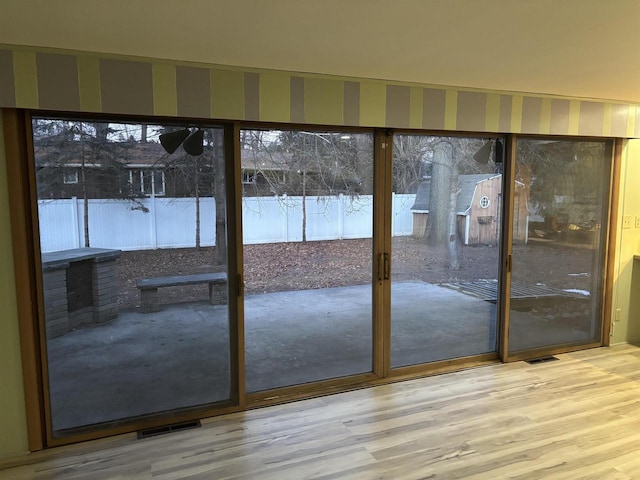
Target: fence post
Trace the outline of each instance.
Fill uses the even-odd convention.
[[[344,235],[344,227],[345,221],[344,214],[345,216],[344,200],[344,196],[341,192],[338,196],[338,239],[343,241]]]
[[[150,216],[150,226],[151,242],[151,246],[154,250],[158,248],[157,243],[157,230],[156,207],[156,200],[155,195],[152,194],[149,198],[150,200],[149,204]]]
[[[396,226],[396,207],[397,209],[396,200],[396,196],[395,192],[392,191],[392,216],[391,221],[392,229],[391,236],[394,237],[396,236],[395,228]]]
[[[80,248],[81,243],[80,242],[81,229],[80,229],[78,213],[77,197],[73,196],[70,203],[71,209],[72,219],[74,227],[74,231],[75,233],[73,242],[74,248]]]
[[[286,193],[282,195],[281,201],[276,194],[275,198],[279,205],[281,213],[280,217],[282,224],[282,237],[284,242],[289,242],[288,232],[289,210],[287,199],[287,195]]]
[[[217,246],[217,242],[216,244],[217,238],[217,207],[215,197],[211,197],[212,202],[213,206],[213,214],[214,218],[213,225],[213,246]]]

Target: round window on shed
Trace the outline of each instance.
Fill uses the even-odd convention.
[[[490,200],[488,196],[484,195],[480,198],[480,199],[479,203],[482,208],[488,208],[490,204]]]

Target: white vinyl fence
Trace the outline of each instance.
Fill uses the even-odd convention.
[[[89,200],[89,237],[91,247],[132,250],[191,247],[195,246],[196,228],[196,204],[194,198],[156,198],[139,199],[146,212],[130,201],[98,199]],[[323,240],[371,238],[373,230],[373,197],[369,195],[355,198],[340,196],[306,197],[306,235],[308,241]],[[302,197],[248,197],[243,199],[243,239],[245,244],[289,242],[302,242]],[[47,252],[84,247],[84,205],[82,199],[38,200],[41,251]],[[412,235],[412,215],[410,210],[416,195],[406,194],[393,195],[393,236]],[[200,198],[200,237],[202,246],[215,246],[215,200],[211,198]]]

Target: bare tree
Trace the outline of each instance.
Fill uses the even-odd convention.
[[[516,180],[522,183],[530,202],[530,213],[544,217],[544,229],[555,232],[563,226],[573,225],[573,228],[591,228],[601,221],[601,217],[598,206],[608,176],[603,174],[605,166],[605,142],[577,142],[562,140],[553,141],[529,140],[522,140],[517,143]]]
[[[227,259],[226,211],[225,177],[224,176],[225,168],[224,155],[223,132],[221,129],[215,129],[211,131],[212,137],[210,144],[212,157],[211,162],[213,169],[213,179],[214,195],[216,210],[215,218],[216,246],[215,252],[216,252],[215,265],[222,265],[226,263]]]
[[[255,196],[266,195],[277,195],[283,201],[288,201],[289,196],[301,196],[302,222],[302,241],[307,242],[307,200],[309,196],[317,196],[319,202],[331,196],[346,195],[354,199],[362,193],[372,193],[373,181],[372,143],[369,135],[350,135],[335,133],[304,131],[283,131],[266,133],[262,131],[250,130],[243,132],[243,167],[250,168],[255,177],[253,185],[244,189]]]
[[[113,198],[131,201],[133,209],[145,210],[135,194],[127,187],[125,161],[128,142],[117,142],[109,141],[109,136],[113,131],[108,123],[36,118],[33,123],[35,159],[37,172],[38,198],[65,198],[80,197],[83,202],[83,246],[90,247],[89,216],[89,199],[94,198]]]
[[[431,169],[434,145],[437,137],[431,137],[419,135],[395,135],[393,138],[393,191],[396,193],[416,193],[419,185],[425,177],[431,175]]]
[[[222,129],[211,128],[213,129],[204,129],[203,148],[203,154],[193,156],[181,150],[167,159],[163,159],[165,171],[170,172],[174,182],[179,182],[179,191],[195,198],[195,244],[197,249],[201,248],[201,229],[202,225],[201,204],[202,197],[213,197],[215,205],[215,256],[213,260],[215,265],[226,265],[227,257],[226,211],[224,145]]]
[[[473,138],[453,137],[426,137],[422,148],[427,150],[421,154],[426,157],[430,168],[429,209],[426,238],[428,243],[447,252],[451,269],[459,269],[461,264],[461,254],[462,248],[461,239],[457,230],[458,198],[460,193],[459,174],[488,173],[495,171],[495,165],[489,163],[485,165],[480,164],[473,159],[474,155],[486,140]]]

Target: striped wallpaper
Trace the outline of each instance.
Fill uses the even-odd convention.
[[[298,73],[195,64],[45,49],[0,45],[0,106],[62,111],[167,116],[316,124],[320,125],[382,127],[439,130],[640,138],[640,105],[536,95],[488,91]]]

